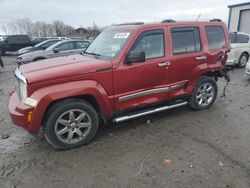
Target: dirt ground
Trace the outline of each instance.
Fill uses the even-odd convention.
[[[54,149],[48,144],[43,136],[36,137],[31,135],[24,130],[13,125],[7,112],[7,98],[15,83],[13,72],[15,66],[15,56],[3,56],[5,69],[0,69],[0,136],[10,135],[7,139],[0,139],[0,188],[11,187],[33,188],[48,187],[92,187],[96,188],[105,187],[114,187],[118,188],[129,187],[137,188],[144,187],[157,188],[166,187],[170,188],[195,187],[203,188],[210,187],[241,188],[250,187],[250,84],[250,80],[244,77],[244,69],[235,69],[231,74],[232,80],[229,85],[226,98],[220,98],[225,81],[221,79],[219,83],[219,95],[215,104],[209,110],[197,112],[190,110],[187,106],[130,121],[116,125],[106,126],[101,126],[95,139],[89,145],[68,151],[59,151]]]

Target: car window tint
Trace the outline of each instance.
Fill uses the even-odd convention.
[[[218,26],[206,26],[205,29],[206,30],[206,34],[208,42],[208,46],[210,50],[224,48],[226,44],[225,39],[224,31],[222,27]]]
[[[74,45],[73,42],[69,42],[64,44],[63,44],[58,47],[57,47],[59,51],[69,50],[74,49]]]
[[[41,46],[41,47],[46,48],[52,45],[53,44],[54,44],[59,41],[49,41],[47,42],[42,45]]]
[[[75,48],[78,49],[82,49],[87,47],[87,43],[86,42],[78,41],[79,42],[75,42]]]
[[[248,43],[249,41],[249,36],[247,35],[242,34],[238,34],[237,37],[237,43]]]
[[[15,43],[16,41],[16,37],[10,36],[12,37],[8,37],[7,36],[6,41],[8,41],[8,43]]]
[[[185,27],[187,28],[181,27],[183,28],[173,28],[171,31],[172,40],[173,52],[174,54],[185,53],[200,51],[201,50],[201,46],[199,29],[195,27]]]
[[[141,52],[145,52],[145,55],[146,59],[154,58],[159,57],[163,57],[164,55],[164,34],[162,33],[159,33],[155,34],[151,34],[143,36],[139,41],[137,41],[135,48],[134,46],[134,51]]]

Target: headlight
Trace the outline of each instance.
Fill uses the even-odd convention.
[[[18,86],[18,95],[20,99],[21,102],[25,104],[30,106],[35,107],[37,103],[37,100],[33,99],[29,97],[28,98],[27,91],[27,84],[26,79],[21,73],[18,68],[17,68],[15,72],[16,78],[17,76]]]

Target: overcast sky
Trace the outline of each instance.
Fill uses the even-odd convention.
[[[113,23],[117,23],[139,21],[149,22],[160,21],[164,19],[172,18],[178,20],[185,20],[196,19],[201,12],[201,19],[220,18],[227,22],[228,14],[228,5],[246,2],[242,0],[195,0],[120,0],[0,0],[0,25],[9,23],[13,20],[26,17],[31,19],[33,21],[41,21],[50,22],[57,19],[64,21],[67,24],[77,27],[82,26],[84,27],[93,25],[93,22],[100,26],[105,26]]]

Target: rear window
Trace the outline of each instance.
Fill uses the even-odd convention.
[[[223,28],[219,26],[207,26],[205,27],[206,33],[208,44],[209,49],[212,50],[217,49],[224,48],[226,44],[225,40],[225,36]]]
[[[180,28],[173,28],[171,31],[172,39],[173,53],[176,54],[183,53],[187,53],[201,51],[201,46],[199,29],[196,27],[184,27]]]

